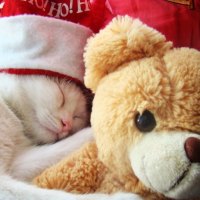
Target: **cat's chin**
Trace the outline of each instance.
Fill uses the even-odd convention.
[[[69,136],[71,134],[68,132],[56,132],[48,128],[44,128],[46,129],[46,133],[48,136],[47,137],[51,140],[53,141],[51,142],[56,142],[61,140]]]
[[[43,123],[39,120],[36,121],[38,122],[34,124],[34,128],[32,125],[33,130],[29,132],[35,133],[33,135],[35,139],[36,143],[43,144],[50,143],[54,143],[63,139],[70,136],[71,135],[81,129],[80,126],[78,129],[74,128],[74,129],[67,131],[69,130],[62,130],[58,127],[59,128],[53,127],[52,126],[52,125],[47,123]],[[33,123],[32,124],[33,126]]]
[[[44,127],[45,128],[45,132],[44,135],[45,133],[48,140],[49,138],[52,142],[56,142],[62,139],[60,136],[60,133],[58,132],[53,131],[48,128]]]
[[[50,143],[54,143],[60,140],[60,139],[57,133],[53,132],[46,128],[42,126],[41,128],[41,126],[36,128],[35,127],[34,131],[31,132],[34,134],[30,135],[27,135],[27,137],[29,137],[33,142],[34,143],[41,145]]]
[[[50,127],[52,126],[48,126],[44,125],[38,121],[39,127],[38,125],[37,131],[38,129],[37,135],[38,141],[39,139],[40,143],[53,143],[58,141],[62,139],[60,135],[61,134],[60,132],[55,130]]]

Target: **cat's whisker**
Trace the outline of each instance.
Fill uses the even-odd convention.
[[[61,130],[61,123],[59,123],[59,120],[54,117],[51,113],[49,113],[45,116],[47,121],[48,126],[52,127],[52,129],[53,127],[55,131],[56,130],[58,132],[62,131]]]

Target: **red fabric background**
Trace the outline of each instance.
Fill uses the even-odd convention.
[[[47,16],[52,17],[49,14],[51,9],[52,3],[56,3],[52,12],[51,13],[53,14],[52,18],[53,17],[73,22],[81,24],[90,28],[95,32],[97,32],[101,28],[105,18],[104,18],[106,14],[106,9],[105,0],[95,0],[91,1],[87,0],[0,0],[0,3],[3,2],[5,3],[2,10],[0,11],[2,17],[7,16],[12,16],[22,14],[35,14],[43,16]],[[57,11],[59,6],[59,4],[65,5],[62,8],[63,15],[61,14],[57,15]],[[78,2],[82,2],[79,5],[82,11],[83,12],[78,12],[78,6]],[[87,1],[90,8],[87,10],[85,5],[87,5],[83,3]],[[66,11],[66,6],[68,7],[68,14],[66,14],[67,10]],[[73,13],[69,12],[70,9]],[[69,3],[72,2],[72,4]]]
[[[113,16],[120,14],[121,15],[127,14],[135,18],[140,18],[142,21],[158,30],[164,34],[167,38],[169,40],[173,41],[175,46],[180,47],[184,46],[196,48],[196,49],[200,50],[200,0],[194,0],[194,5],[195,5],[194,9],[190,9],[184,5],[172,3],[165,0],[108,0],[110,5],[109,5],[113,15],[107,15],[107,20],[106,18],[105,24],[109,22]]]
[[[74,12],[61,19],[67,20],[78,23],[90,27],[94,32],[98,32],[100,28],[103,28],[114,16],[119,15],[123,15],[127,14],[135,18],[140,18],[143,22],[156,29],[163,33],[167,38],[169,40],[173,41],[175,46],[180,47],[184,46],[196,48],[196,49],[200,50],[200,0],[194,0],[195,9],[190,9],[186,6],[169,2],[166,0],[107,0],[106,4],[105,3],[106,0],[91,0],[90,7],[90,11],[79,13]],[[29,13],[42,15],[46,15],[47,13],[26,2],[31,0],[27,0],[23,2],[22,0],[0,0],[0,3],[5,1],[5,5],[1,12],[3,16],[11,15],[15,15],[25,13]],[[69,5],[70,0],[50,0],[47,2],[66,3]],[[74,10],[77,10],[77,0],[73,0],[73,5]],[[47,0],[32,0],[35,1],[42,2]],[[79,0],[82,2],[85,0]]]

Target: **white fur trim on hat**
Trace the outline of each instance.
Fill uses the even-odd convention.
[[[93,33],[90,29],[78,24],[53,18],[34,15],[21,15],[17,16],[5,17],[0,18],[0,68],[16,68],[39,69],[51,70],[57,72],[68,75],[81,81],[83,81],[84,68],[83,61],[83,51],[87,38]]]

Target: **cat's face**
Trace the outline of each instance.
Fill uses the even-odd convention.
[[[87,110],[87,103],[86,98],[83,94],[79,88],[72,83],[68,83],[65,81],[60,81],[53,79],[38,79],[32,85],[31,97],[30,104],[30,114],[27,114],[25,122],[25,127],[29,137],[33,139],[34,142],[39,143],[49,143],[54,142],[60,140],[73,133],[87,126],[89,122],[89,114]]]

